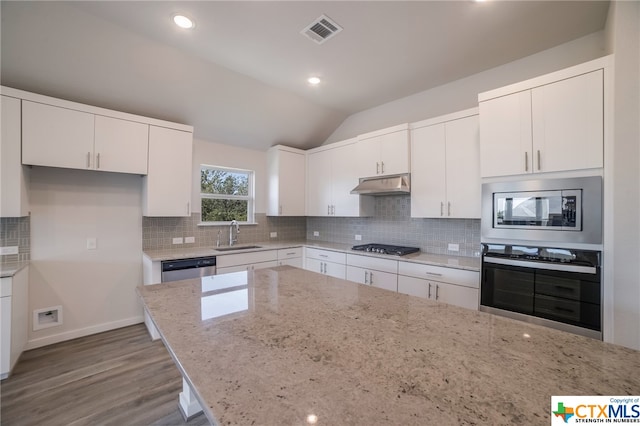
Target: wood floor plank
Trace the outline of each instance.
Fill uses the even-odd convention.
[[[160,426],[179,425],[201,426],[209,423],[203,414],[186,423],[178,410],[178,395],[182,388],[182,379],[172,359],[160,341],[152,342],[143,324],[128,327],[28,351],[23,354],[11,377],[0,383],[0,423],[5,426],[75,425],[156,425]]]

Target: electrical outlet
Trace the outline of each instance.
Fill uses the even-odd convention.
[[[270,238],[276,238],[277,236],[277,232],[270,232]]]
[[[314,237],[318,237],[320,235],[319,231],[313,231],[313,235]]]
[[[0,250],[0,255],[13,255],[18,254],[18,246],[8,246],[6,247],[1,247]]]
[[[360,241],[362,240],[362,236],[357,234],[355,235],[355,239],[356,241]]]
[[[86,241],[86,249],[89,250],[95,250],[97,247],[97,239],[94,237],[88,237]]]
[[[195,237],[185,237],[185,240],[184,241],[186,244],[191,243],[195,243]]]
[[[459,244],[448,243],[448,250],[451,251],[458,252],[459,250]]]
[[[181,237],[176,237],[172,239],[172,244],[183,244],[183,238]]]

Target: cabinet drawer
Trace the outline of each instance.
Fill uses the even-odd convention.
[[[387,272],[395,274],[398,274],[398,261],[389,259],[384,259],[377,257],[348,254],[346,260],[347,265],[373,270]]]
[[[296,258],[302,257],[302,247],[292,247],[294,248],[280,249],[277,252],[277,256],[278,260],[280,260]]]
[[[306,257],[320,260],[324,261],[337,263],[346,264],[346,253],[318,249],[312,248],[305,248]]]
[[[475,288],[479,288],[479,283],[480,279],[479,272],[470,271],[458,269],[428,265],[399,261],[398,274],[402,275],[450,283]]]
[[[266,251],[262,251],[228,255],[220,255],[216,256],[216,260],[217,268],[221,268],[240,265],[244,265],[263,262],[273,261],[277,261],[277,250],[268,250]]]
[[[11,296],[12,294],[12,278],[10,277],[0,278],[0,297],[4,297]]]

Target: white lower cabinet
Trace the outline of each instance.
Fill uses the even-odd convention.
[[[8,377],[10,373],[24,349],[27,342],[28,324],[28,268],[24,268],[12,277],[0,278],[0,379],[4,379]]]
[[[479,286],[480,277],[478,272],[399,261],[398,292],[414,296],[438,301],[474,310],[478,310]]]
[[[346,255],[345,253],[306,247],[305,250],[305,269],[311,271],[316,272],[338,278],[345,279],[346,277]]]
[[[398,261],[370,256],[366,256],[347,254],[347,272],[346,279],[352,281],[396,292],[398,279],[397,275],[398,269]]]
[[[220,274],[266,268],[278,266],[277,257],[277,250],[266,250],[268,251],[263,251],[225,255],[218,255],[216,258],[216,274]]]
[[[302,258],[303,251],[303,247],[292,247],[294,248],[279,249],[277,253],[278,262],[277,260],[278,266],[286,265],[301,268],[303,268],[303,256]]]

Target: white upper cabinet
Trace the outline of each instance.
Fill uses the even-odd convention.
[[[305,216],[305,152],[298,149],[281,146],[274,146],[267,152],[269,186],[267,215],[272,216]]]
[[[148,125],[144,124],[41,103],[22,100],[22,164],[140,174],[147,174]]]
[[[589,63],[480,95],[480,153],[482,177],[488,177],[577,170],[603,167],[604,133],[604,63],[597,60]]]
[[[141,123],[97,115],[95,115],[95,139],[94,143],[95,161],[95,170],[118,172],[147,175],[148,142],[149,138],[149,125]]]
[[[358,185],[359,181],[358,169],[353,165],[357,154],[356,139],[351,139],[340,143],[332,144],[329,148],[325,147],[307,151],[307,168],[306,215],[311,216],[340,216],[344,217],[372,215],[374,200],[370,197],[350,194],[350,191]]]
[[[411,133],[411,168],[412,172],[411,187],[411,217],[479,218],[481,189],[479,165],[479,142],[477,109],[472,109],[414,124]]]
[[[23,164],[79,169],[93,169],[94,131],[94,114],[23,100],[22,105],[22,160]]]
[[[191,132],[178,130],[155,126],[150,126],[149,133],[149,156],[148,173],[143,180],[143,216],[158,216],[179,217],[190,216],[191,212],[192,151],[193,147],[193,136]]]
[[[0,217],[20,217],[29,215],[29,208],[27,188],[28,176],[28,168],[21,165],[21,100],[13,97],[1,96],[1,102],[0,106],[1,114],[0,165]]]
[[[532,98],[533,148],[534,172],[541,171],[545,172],[603,167],[603,69],[533,89]]]
[[[405,173],[409,173],[410,169],[409,148],[409,127],[407,123],[389,128],[361,135],[358,136],[357,153],[357,161],[359,173],[359,177],[368,177],[380,175],[389,175]]]

